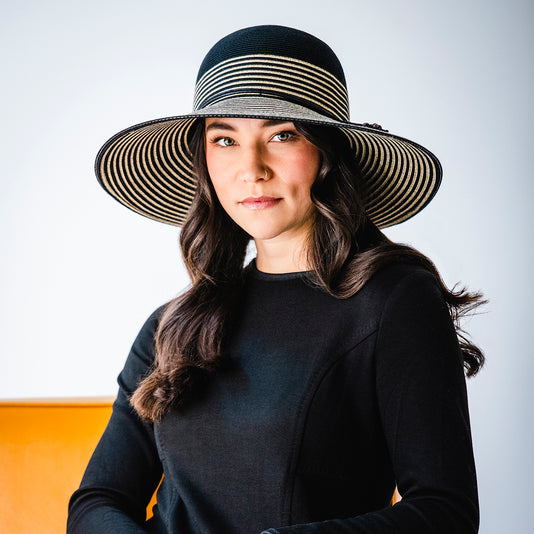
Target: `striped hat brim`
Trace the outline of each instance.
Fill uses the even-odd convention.
[[[196,184],[193,173],[191,152],[188,143],[189,132],[194,122],[200,118],[213,117],[230,117],[276,119],[323,125],[340,129],[348,138],[360,167],[364,181],[364,202],[369,217],[380,229],[404,222],[423,209],[435,195],[441,183],[442,170],[438,159],[427,149],[412,141],[366,125],[336,120],[301,105],[275,98],[242,94],[238,96],[214,102],[190,114],[158,119],[138,124],[120,132],[107,141],[97,155],[95,166],[96,175],[103,188],[119,202],[138,213],[155,220],[178,226],[184,222],[195,194]]]

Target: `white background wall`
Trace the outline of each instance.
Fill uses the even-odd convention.
[[[339,56],[347,74],[353,122],[378,122],[391,131],[417,141],[434,151],[444,164],[444,181],[438,196],[421,215],[387,232],[394,240],[411,243],[434,259],[449,285],[458,281],[483,290],[490,301],[485,313],[472,319],[468,326],[474,338],[486,349],[488,365],[469,385],[472,425],[479,477],[483,534],[531,533],[527,516],[532,495],[533,443],[531,407],[534,403],[531,334],[533,290],[527,274],[532,270],[532,104],[534,4],[526,0],[488,1],[371,0],[314,2],[309,0],[231,1],[48,0],[4,3],[0,23],[1,99],[0,290],[1,299],[0,398],[23,397],[115,395],[115,380],[141,323],[155,307],[177,294],[188,283],[177,249],[177,230],[130,213],[99,189],[91,168],[99,146],[116,131],[141,121],[190,111],[196,70],[208,49],[222,36],[244,26],[272,23],[299,27],[327,41]]]

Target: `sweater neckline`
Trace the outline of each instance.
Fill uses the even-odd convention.
[[[305,271],[282,273],[268,273],[258,270],[255,259],[250,262],[247,268],[248,274],[253,278],[260,280],[269,281],[273,282],[280,281],[298,279],[307,278],[312,271]]]

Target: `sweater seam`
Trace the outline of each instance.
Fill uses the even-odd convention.
[[[351,353],[357,347],[378,331],[378,324],[356,343],[332,360],[329,360],[313,373],[309,380],[298,409],[295,419],[294,435],[290,449],[290,458],[287,468],[287,487],[282,493],[281,525],[287,524],[291,524],[291,519],[295,486],[298,461],[302,447],[302,443],[310,408],[320,386],[330,370]]]

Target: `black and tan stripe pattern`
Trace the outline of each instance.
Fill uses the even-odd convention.
[[[195,193],[196,185],[191,172],[192,165],[191,156],[186,140],[188,132],[195,119],[190,119],[179,123],[172,121],[156,122],[139,129],[130,131],[113,143],[97,157],[97,174],[100,178],[102,186],[120,202],[135,211],[155,220],[179,226],[184,220]]]
[[[96,174],[103,188],[125,206],[152,219],[179,226],[185,219],[194,196],[196,187],[188,141],[188,133],[194,121],[206,117],[240,117],[278,119],[318,124],[341,129],[349,139],[360,166],[365,183],[364,200],[370,218],[381,228],[397,224],[413,216],[427,205],[438,189],[442,174],[440,163],[432,153],[416,143],[364,124],[350,123],[347,94],[341,65],[329,47],[311,35],[288,28],[272,26],[262,26],[238,31],[223,39],[208,53],[201,66],[196,85],[193,114],[160,119],[140,124],[118,133],[101,148],[96,161]],[[250,53],[256,47],[258,53]]]
[[[352,142],[362,173],[365,178],[365,203],[368,214],[375,224],[380,228],[391,226],[408,219],[423,209],[433,197],[440,185],[442,172],[441,166],[433,154],[417,144],[402,138],[385,133],[380,135],[362,130],[344,128],[343,130]]]
[[[310,63],[287,57],[281,57],[270,55],[247,55],[222,62],[209,70],[197,82],[194,101],[194,109],[198,110],[237,95],[248,96],[269,96],[300,104],[339,121],[348,121],[349,115],[348,97],[345,87],[330,73]]]

